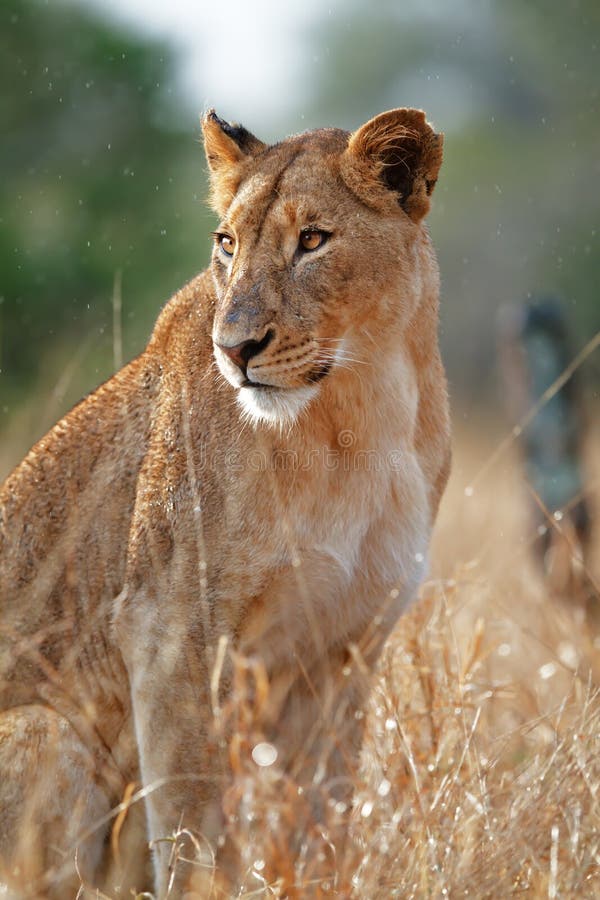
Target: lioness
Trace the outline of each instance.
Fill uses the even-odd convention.
[[[434,133],[420,110],[398,109],[379,115],[352,134],[336,129],[316,130],[270,146],[208,111],[203,127],[215,211],[220,215],[210,268],[182,289],[163,309],[146,350],[63,418],[32,450],[4,484],[0,497],[0,858],[21,890],[67,897],[76,847],[78,876],[92,885],[100,875],[111,811],[130,782],[144,785],[147,836],[153,843],[154,890],[163,897],[169,882],[169,835],[182,826],[216,844],[223,827],[221,797],[227,784],[228,756],[212,725],[216,711],[231,697],[232,657],[260,659],[271,684],[262,726],[282,768],[304,783],[342,791],[356,764],[369,669],[424,573],[429,537],[450,465],[446,383],[437,345],[438,269],[424,221],[442,158],[442,136]],[[184,865],[175,872],[174,895],[184,892],[190,876]]]

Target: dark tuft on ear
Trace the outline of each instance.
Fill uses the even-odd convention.
[[[209,121],[219,129],[225,135],[235,143],[243,154],[253,154],[263,149],[265,145],[243,126],[235,123],[230,123],[220,118],[213,108],[206,113],[205,122]]]
[[[418,222],[426,215],[430,206],[429,198],[436,183],[442,159],[443,135],[435,133],[420,110],[408,109],[398,109],[381,114],[364,125],[351,135],[342,168],[342,172],[349,186],[367,203],[374,205],[381,201],[381,191],[382,187],[393,193],[401,206],[413,221]]]
[[[229,123],[218,116],[213,109],[209,109],[203,118],[202,123],[206,155],[211,175],[211,199],[214,207],[220,215],[228,207],[239,185],[243,164],[248,160],[264,150],[267,146],[241,125]]]

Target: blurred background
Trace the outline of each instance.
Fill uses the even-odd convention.
[[[232,0],[225,4],[180,0],[163,4],[144,0],[3,0],[0,9],[0,105],[2,120],[0,204],[0,476],[74,402],[144,346],[158,311],[170,294],[207,264],[214,218],[205,206],[206,173],[199,133],[199,113],[214,105],[221,116],[244,124],[265,141],[324,124],[353,129],[378,112],[399,105],[422,107],[446,139],[444,168],[436,189],[430,225],[442,272],[442,341],[457,421],[505,415],[496,361],[496,318],[499,307],[541,294],[559,297],[566,310],[573,356],[600,329],[598,219],[600,208],[600,6],[596,0],[565,0],[561,3],[509,0],[305,1],[301,4]],[[582,367],[590,404],[599,386],[597,352]]]

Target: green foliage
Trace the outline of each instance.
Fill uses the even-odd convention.
[[[170,48],[125,34],[76,7],[25,0],[5,0],[0,8],[0,110],[3,126],[0,156],[3,177],[0,183],[0,263],[3,276],[0,288],[0,391],[5,404],[37,376],[46,355],[57,340],[72,347],[78,337],[92,335],[89,385],[109,371],[112,361],[101,341],[112,319],[111,300],[116,271],[122,273],[126,352],[139,347],[164,299],[205,264],[207,253],[205,210],[199,201],[205,193],[202,151],[189,127],[195,117],[181,114],[181,102],[174,87],[174,59]]]

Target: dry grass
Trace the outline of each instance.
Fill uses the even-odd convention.
[[[437,528],[432,580],[423,587],[420,600],[398,625],[385,653],[368,715],[364,770],[356,780],[351,830],[343,848],[331,839],[344,809],[327,800],[327,827],[317,827],[298,801],[296,788],[271,767],[259,770],[250,759],[251,744],[261,738],[250,726],[238,757],[236,782],[229,795],[230,832],[241,851],[245,877],[237,897],[349,897],[371,900],[395,897],[596,897],[600,895],[600,700],[600,630],[597,626],[597,597],[585,602],[580,593],[555,596],[533,560],[531,528],[527,513],[528,492],[522,481],[518,454],[510,447],[482,480],[475,477],[497,444],[497,437],[484,438],[462,433],[456,448],[454,473]],[[597,504],[592,485],[599,472],[589,471],[589,498]],[[222,896],[217,879],[210,882],[215,896]],[[594,579],[594,559],[587,574]],[[300,845],[295,857],[289,847]]]
[[[276,765],[256,766],[251,751],[260,740],[254,707],[261,692],[260,670],[240,672],[236,708],[238,730],[231,756],[236,778],[226,797],[229,833],[240,854],[244,879],[235,897],[349,897],[371,900],[395,897],[595,897],[600,895],[600,700],[600,641],[595,600],[585,605],[579,596],[555,597],[532,560],[526,492],[515,448],[510,448],[480,480],[475,477],[499,440],[480,425],[475,436],[463,430],[457,441],[454,470],[436,531],[431,580],[423,587],[420,600],[400,622],[386,650],[368,713],[364,771],[355,778],[356,801],[344,846],[332,836],[348,811],[324,794],[325,825],[317,825],[296,785],[277,771]],[[212,866],[211,853],[199,836],[184,832],[173,840],[173,865],[193,865],[199,874],[197,897],[230,897]],[[111,844],[117,853],[123,817],[116,812]],[[589,497],[598,506],[593,486],[600,473],[589,464]],[[598,554],[590,562],[590,578],[598,577]],[[244,678],[253,680],[254,690],[244,695]],[[593,435],[591,445],[598,447],[600,435]]]
[[[600,785],[600,702],[595,685],[600,674],[593,602],[586,611],[577,597],[554,598],[530,558],[530,539],[525,503],[527,497],[515,455],[501,462],[469,497],[464,492],[490,450],[469,439],[459,445],[454,475],[437,530],[435,568],[440,577],[424,587],[422,600],[399,625],[385,657],[370,716],[368,752],[371,814],[359,816],[354,833],[365,854],[351,880],[359,897],[506,896],[522,892],[537,897],[591,897],[600,894],[600,822],[597,795]]]

